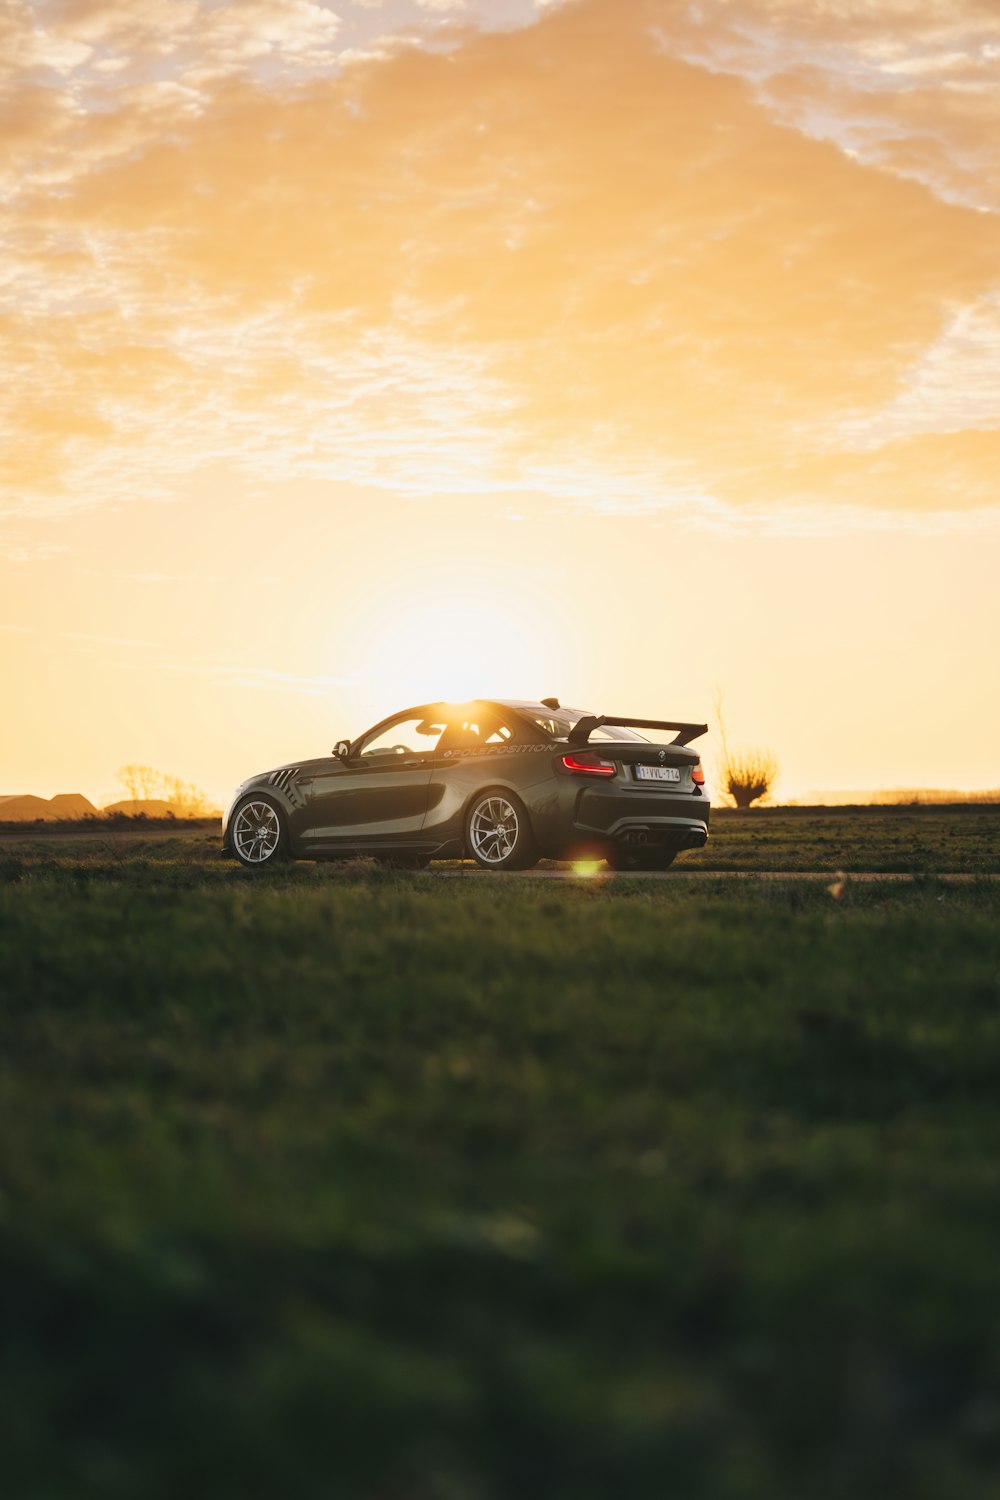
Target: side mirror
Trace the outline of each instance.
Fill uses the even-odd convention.
[[[342,761],[346,761],[349,755],[350,749],[350,744],[346,741],[342,740],[337,742],[333,748],[333,753],[335,757]]]

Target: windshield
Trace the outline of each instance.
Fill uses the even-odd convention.
[[[540,705],[528,707],[522,710],[529,719],[546,733],[557,739],[568,738],[572,729],[580,719],[592,716],[588,711],[564,707],[554,711]],[[606,724],[595,729],[589,737],[590,742],[611,741],[630,741],[647,743],[646,737],[632,729],[612,724]]]

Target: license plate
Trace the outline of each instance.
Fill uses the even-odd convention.
[[[680,769],[672,767],[643,765],[635,766],[635,771],[637,779],[666,782],[679,783],[681,778]]]

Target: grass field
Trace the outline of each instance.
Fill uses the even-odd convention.
[[[823,882],[459,881],[302,865],[254,878],[213,858],[211,836],[0,842],[0,1166],[2,1173],[0,1420],[4,1492],[21,1500],[208,1495],[214,1499],[539,1500],[835,1500],[993,1500],[1000,1481],[1000,884],[849,883],[837,900]]]
[[[950,806],[916,805],[882,807],[776,808],[737,812],[717,808],[712,813],[710,841],[704,850],[683,854],[676,869],[737,872],[786,871],[867,871],[885,873],[1000,873],[1000,803]],[[184,858],[218,863],[219,826],[205,821],[190,825],[176,822],[117,819],[104,826],[81,822],[66,845],[72,859],[133,859],[139,854],[174,860],[183,849]],[[45,826],[0,825],[0,852],[36,860],[57,860],[66,833],[59,824]]]
[[[1000,873],[1000,805],[992,804],[947,806],[918,806],[838,808],[778,808],[743,811],[713,810],[710,841],[704,850],[683,857],[683,867],[722,870],[760,871],[769,869],[869,871],[887,873]]]

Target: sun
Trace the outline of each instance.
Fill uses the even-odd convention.
[[[550,693],[567,672],[564,649],[544,601],[479,589],[451,578],[440,587],[425,578],[422,587],[381,598],[369,616],[370,631],[358,655],[359,676],[379,703],[405,705],[427,701],[462,701],[477,697]]]

